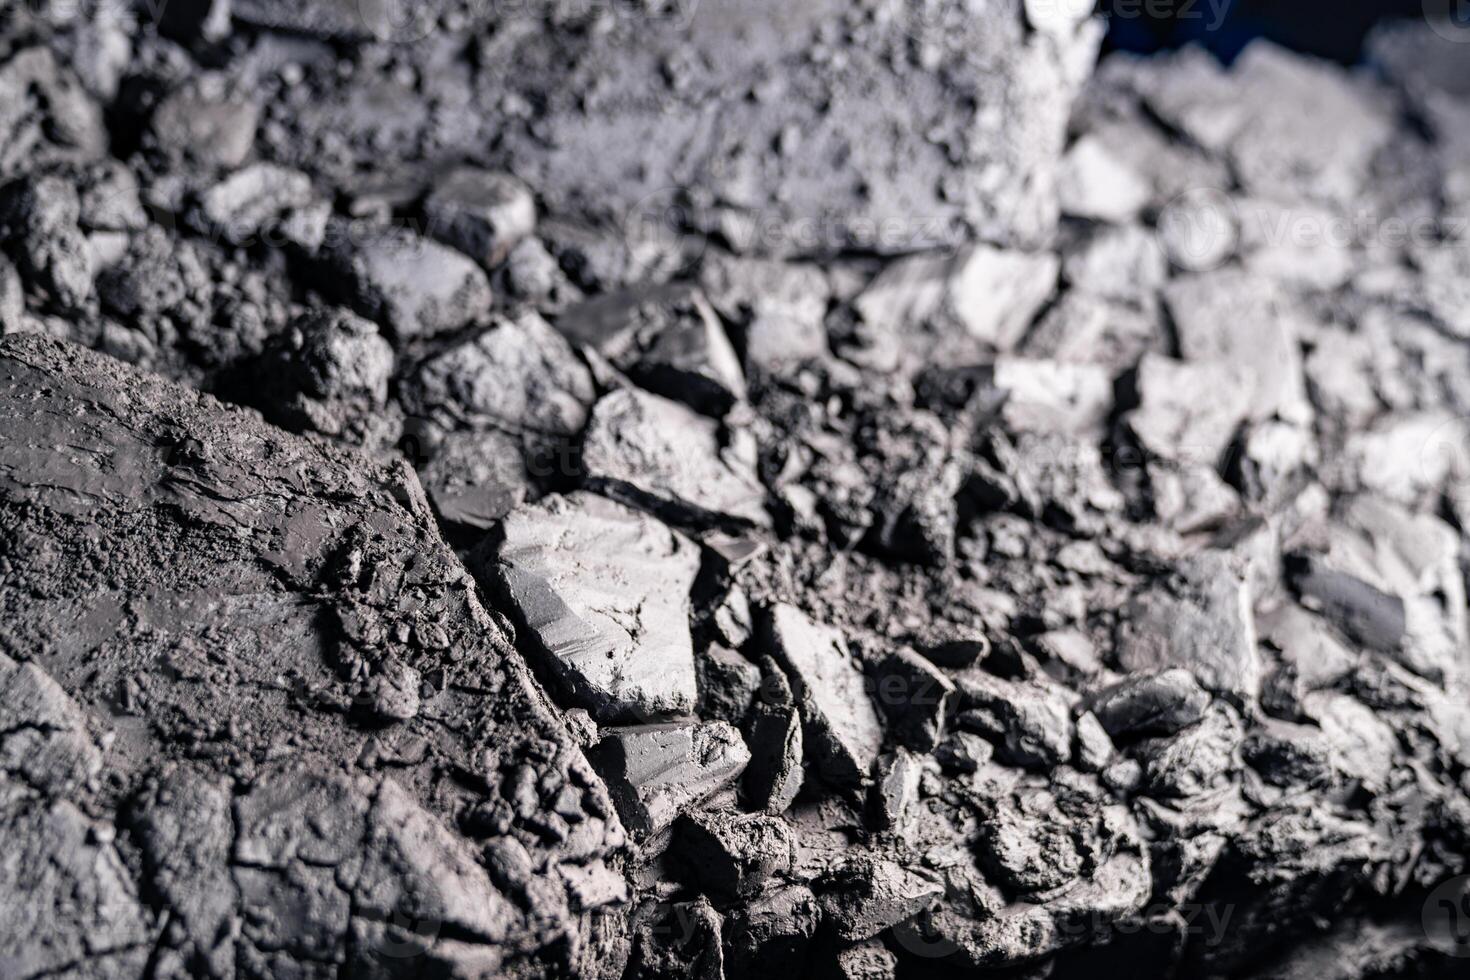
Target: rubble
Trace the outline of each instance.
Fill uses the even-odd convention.
[[[1458,976],[1452,916],[1470,866],[1470,610],[1466,604],[1470,293],[1456,216],[1470,199],[1469,78],[1450,25],[1419,19],[1378,29],[1349,69],[1254,40],[1227,65],[1200,49],[1095,60],[1104,25],[1086,2],[493,4],[440,0],[407,10],[381,0],[179,0],[167,5],[34,3],[0,14],[0,832],[0,974],[22,977],[503,977],[895,980],[923,976],[1341,977]]]

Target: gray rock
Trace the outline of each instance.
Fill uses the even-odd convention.
[[[746,739],[751,751],[751,761],[745,773],[743,786],[747,800],[753,808],[772,814],[782,814],[791,804],[800,790],[804,779],[804,740],[802,722],[790,684],[774,662],[767,658],[764,679],[746,725]]]
[[[582,462],[592,487],[662,509],[682,519],[741,527],[767,527],[771,521],[764,507],[764,490],[756,480],[752,456],[740,445],[722,446],[718,424],[673,401],[631,389],[621,389],[605,396],[595,405],[583,442]]]
[[[1013,350],[1056,285],[1059,263],[1051,253],[1028,253],[1001,249],[987,245],[975,245],[955,254],[924,254],[901,259],[889,265],[854,302],[855,309],[867,322],[897,331],[913,331],[932,323],[951,323],[969,336],[1003,352]]]
[[[199,217],[203,225],[230,246],[243,247],[260,244],[279,244],[294,240],[294,233],[305,225],[294,224],[314,210],[319,214],[315,224],[319,233],[309,233],[299,243],[314,251],[325,232],[327,204],[319,201],[309,177],[304,173],[267,163],[258,163],[237,171],[201,194],[199,202]]]
[[[910,919],[936,904],[943,897],[943,887],[935,875],[908,869],[894,862],[861,855],[850,860],[822,881],[820,902],[823,910],[823,923],[844,943],[861,942],[875,937],[882,932]]]
[[[1117,637],[1118,664],[1130,671],[1165,670],[1176,667],[1188,669],[1207,690],[1248,701],[1257,697],[1260,681],[1260,666],[1249,585],[1235,569],[1228,556],[1218,552],[1205,552],[1179,561],[1170,580],[1139,592],[1132,600]]]
[[[272,339],[258,359],[247,368],[240,399],[259,408],[268,420],[294,431],[310,430],[363,446],[382,441],[382,422],[395,363],[394,352],[375,325],[345,311],[327,309],[299,316],[284,333]]]
[[[30,177],[13,181],[0,188],[0,241],[8,246],[23,277],[46,293],[64,309],[76,309],[92,295],[94,270],[91,254],[79,226],[80,204],[76,191],[70,183],[54,177]]]
[[[557,321],[557,328],[575,343],[595,349],[619,369],[645,388],[718,418],[745,396],[745,381],[738,358],[708,300],[695,288],[686,284],[655,287],[637,287],[581,304],[566,311]]]
[[[169,158],[188,162],[209,170],[231,170],[242,165],[250,155],[254,147],[261,110],[257,103],[245,97],[223,97],[207,94],[195,87],[187,86],[167,95],[158,105],[149,121],[148,140],[156,151]]]
[[[696,657],[699,695],[698,702],[698,715],[705,719],[725,721],[737,727],[741,725],[755,703],[761,688],[761,673],[759,668],[740,654],[713,643]]]
[[[422,36],[423,30],[418,19],[411,17],[409,23],[400,22],[400,13],[384,0],[325,0],[307,5],[293,3],[288,0],[233,0],[233,13],[236,19],[258,26],[345,41],[370,41],[413,40]]]
[[[794,884],[773,887],[736,910],[727,918],[725,933],[725,959],[730,976],[751,976],[768,975],[804,961],[818,928],[821,910],[810,888],[804,885]]]
[[[1165,459],[1217,467],[1223,462],[1223,454],[1242,424],[1256,410],[1252,400],[1253,383],[1246,367],[1223,361],[1183,362],[1147,353],[1139,364],[1137,379],[1139,406],[1125,415],[1126,424],[1144,450]],[[1209,392],[1209,398],[1201,398],[1200,392]]]
[[[512,175],[462,167],[453,170],[434,181],[433,188],[424,203],[424,213],[432,236],[464,253],[488,269],[500,265],[518,243],[534,232],[536,219],[535,202],[529,189]]]
[[[405,384],[402,399],[408,412],[449,429],[497,429],[519,438],[530,449],[547,451],[532,458],[530,465],[552,468],[535,476],[571,477],[570,466],[557,449],[583,429],[595,394],[591,374],[566,341],[539,316],[529,312],[512,320],[497,321],[490,329],[425,361]]]
[[[972,669],[957,678],[961,711],[956,723],[962,728],[984,735],[996,743],[1006,761],[1019,766],[1049,768],[1071,759],[1074,731],[1070,707],[1059,690],[1033,682],[1011,682]]]
[[[822,775],[837,785],[855,785],[867,779],[883,738],[883,729],[868,693],[862,672],[852,658],[841,631],[815,623],[795,607],[778,605],[769,612],[765,630],[770,652],[788,678],[803,720],[806,748]]]
[[[0,938],[6,951],[0,959],[8,975],[28,978],[55,974],[85,965],[88,976],[116,980],[143,974],[155,933],[128,870],[109,837],[71,803],[62,801],[49,804],[37,802],[7,805],[0,817],[10,856],[0,867],[0,891],[25,900],[9,903],[0,921]]]
[[[680,815],[737,780],[751,757],[738,733],[728,725],[718,722],[705,725],[662,725],[608,729],[588,756],[603,776],[624,823],[636,834],[647,838],[670,826]]]
[[[1210,703],[1210,696],[1199,686],[1190,670],[1177,668],[1156,673],[1131,677],[1103,690],[1089,699],[1091,711],[1109,735],[1160,734],[1168,735],[1200,720]]]
[[[742,814],[725,811],[693,813],[681,819],[675,827],[673,848],[699,888],[717,899],[727,901],[758,891],[771,876],[788,872],[794,860],[795,840],[785,820],[767,814]]]
[[[906,747],[921,752],[931,752],[940,742],[955,693],[954,683],[928,661],[909,650],[898,649],[883,657],[875,671],[874,696],[895,739]]]
[[[515,511],[503,522],[500,542],[487,572],[493,575],[545,665],[565,685],[571,697],[601,722],[657,719],[692,712],[697,696],[695,665],[689,629],[690,593],[700,562],[698,547],[654,519],[609,500],[582,492],[553,497]]]
[[[519,439],[496,430],[450,432],[438,442],[429,461],[419,469],[420,478],[440,519],[453,525],[480,530],[489,530],[522,504],[535,496],[535,487]]]
[[[461,329],[487,314],[492,300],[491,289],[482,269],[461,253],[397,227],[366,227],[335,221],[328,226],[322,252],[329,288],[363,315],[388,328],[399,342],[431,337]]]

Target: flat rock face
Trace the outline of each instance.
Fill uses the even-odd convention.
[[[626,825],[635,833],[645,838],[669,827],[680,814],[737,780],[751,756],[737,732],[727,724],[717,722],[706,725],[659,725],[610,729],[592,751],[593,762],[607,781],[608,788]]]
[[[0,919],[17,976],[29,976],[95,955],[105,975],[133,976],[148,948],[183,967],[222,956],[248,975],[268,975],[292,957],[344,961],[392,948],[400,919],[439,922],[456,943],[426,954],[444,962],[492,960],[508,968],[564,957],[530,921],[548,908],[564,908],[562,938],[583,944],[568,892],[552,886],[530,906],[521,887],[563,865],[593,868],[616,852],[623,834],[609,799],[433,527],[413,477],[314,446],[204,397],[88,353],[34,338],[0,339],[0,510],[8,560],[4,580],[28,585],[0,590],[6,647],[5,834],[30,856],[6,871],[35,898]],[[576,828],[551,836],[516,794],[570,795]],[[524,854],[523,870],[491,880],[479,854],[486,845]],[[476,772],[475,789],[433,790],[436,771]],[[158,913],[136,897],[161,893],[174,924],[164,939]],[[114,855],[112,840],[156,856],[130,868]],[[125,821],[124,800],[143,793]]]
[[[970,5],[956,2],[852,7],[830,1],[791,6],[763,0],[745,4],[673,4],[645,14],[612,17],[609,31],[572,44],[545,33],[524,38],[495,76],[513,91],[550,100],[540,133],[507,132],[506,153],[557,210],[592,204],[658,236],[683,232],[665,216],[672,205],[698,231],[730,228],[743,251],[788,255],[858,248],[897,253],[954,241],[956,233],[1030,242],[1045,237],[1056,219],[1055,176],[1068,103],[1095,50],[1099,32],[1081,16],[1065,18],[1053,33],[1029,33],[1020,4],[1006,0]],[[848,32],[854,39],[834,64],[830,32]],[[550,62],[566,66],[553,87],[537,69]]]
[[[696,521],[742,527],[769,525],[762,488],[755,478],[753,460],[741,452],[742,446],[722,446],[718,424],[672,401],[633,389],[621,389],[605,396],[596,404],[583,441],[582,461],[592,485],[634,501],[645,501]]]
[[[800,708],[805,727],[808,751],[824,776],[839,784],[856,784],[866,779],[882,740],[883,729],[866,689],[862,672],[853,660],[841,632],[812,622],[797,609],[780,605],[772,610],[768,627],[771,653],[786,673]]]
[[[564,498],[555,496],[512,513],[501,525],[503,538],[494,556],[494,570],[521,624],[543,654],[548,667],[568,686],[574,700],[601,721],[651,720],[690,713],[697,696],[694,657],[689,628],[689,593],[700,565],[699,549],[685,537],[644,514],[592,494],[577,493]]]

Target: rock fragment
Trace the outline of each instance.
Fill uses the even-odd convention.
[[[824,777],[839,785],[855,785],[867,779],[883,737],[883,728],[868,694],[862,672],[851,658],[845,639],[838,630],[817,624],[795,608],[783,605],[771,609],[766,627],[771,655],[780,665],[789,680],[802,716],[806,747]]]
[[[322,256],[332,291],[361,314],[389,329],[399,341],[431,337],[461,329],[488,312],[493,297],[484,272],[468,258],[454,250],[398,227],[364,228],[336,223],[328,226]]]
[[[579,705],[601,722],[657,719],[691,712],[697,697],[694,657],[689,628],[690,591],[699,567],[699,550],[687,539],[649,517],[603,498],[580,492],[565,497],[555,496],[513,512],[502,524],[501,540],[485,571],[495,579],[545,663]]]
[[[424,204],[424,213],[432,236],[465,254],[488,270],[500,265],[516,245],[534,232],[536,219],[535,202],[529,189],[513,175],[460,167],[436,180]]]
[[[745,396],[745,381],[738,357],[708,301],[698,290],[684,284],[655,287],[639,287],[584,303],[567,311],[557,320],[557,328],[575,343],[593,348],[644,388],[718,418]]]
[[[737,780],[751,757],[737,731],[719,722],[706,725],[659,725],[607,730],[589,756],[607,782],[613,799],[625,824],[635,833],[647,838],[670,826],[680,814]]]
[[[739,446],[721,446],[718,424],[662,397],[624,388],[604,396],[595,406],[584,438],[582,460],[590,483],[599,489],[668,510],[672,516],[701,523],[739,527],[766,526],[770,520],[764,505],[764,491],[755,479],[753,461],[743,454]]]
[[[1251,597],[1247,583],[1231,565],[1227,556],[1217,552],[1207,552],[1185,559],[1176,566],[1176,576],[1167,583],[1143,590],[1132,601],[1118,637],[1118,662],[1130,672],[1180,667],[1189,670],[1204,688],[1243,700],[1255,699],[1260,685],[1260,667]]]

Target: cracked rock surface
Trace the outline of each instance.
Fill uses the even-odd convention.
[[[579,980],[1118,976],[1376,980],[1462,976],[1470,905],[1469,274],[1461,215],[1470,198],[1464,49],[1421,21],[1380,28],[1363,66],[1342,69],[1257,42],[1227,67],[1200,51],[1095,60],[1103,25],[1080,4],[1023,0],[551,3],[210,0],[87,5],[39,0],[0,9],[0,970],[4,978],[575,978]]]

